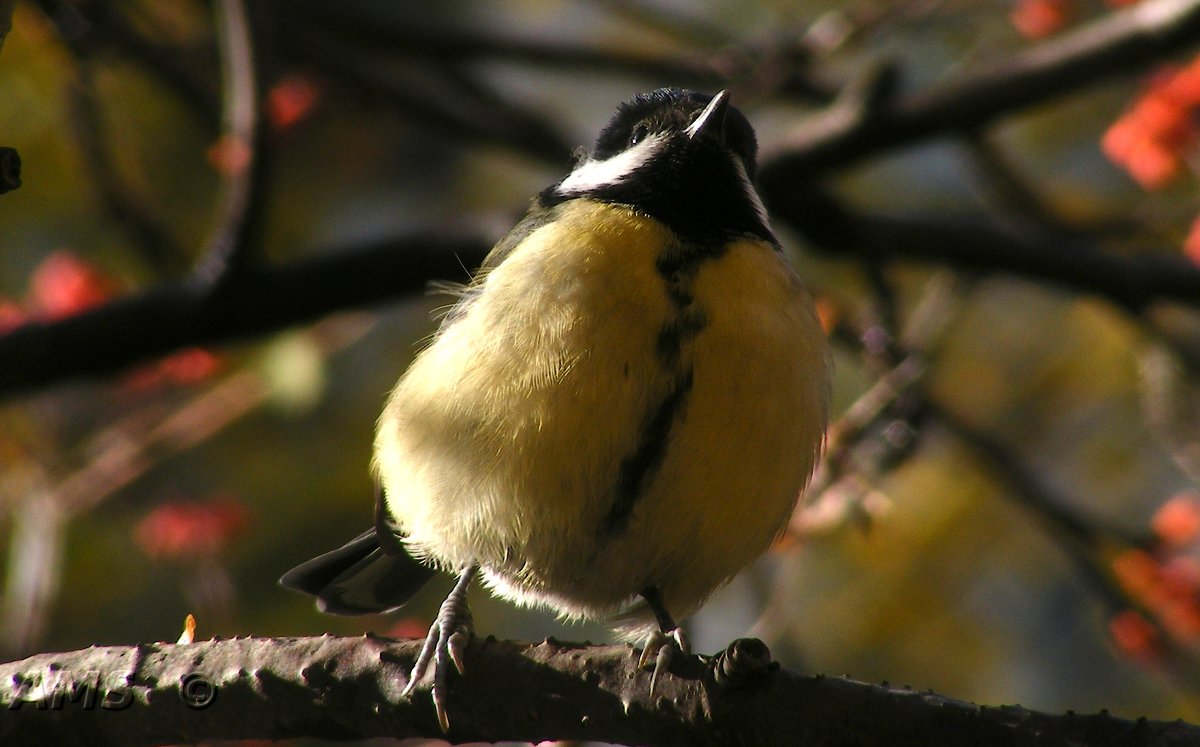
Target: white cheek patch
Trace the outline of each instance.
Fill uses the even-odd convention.
[[[635,146],[602,161],[588,160],[571,172],[555,189],[556,193],[563,196],[585,193],[602,187],[615,185],[623,181],[653,157],[665,140],[665,136],[660,133],[649,136]]]

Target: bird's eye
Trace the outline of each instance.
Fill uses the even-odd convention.
[[[649,125],[642,123],[635,127],[630,137],[629,146],[633,146],[644,140],[649,133]]]

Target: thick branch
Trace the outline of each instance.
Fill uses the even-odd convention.
[[[805,234],[818,249],[840,256],[856,256],[874,260],[916,260],[987,273],[1008,273],[1100,296],[1135,313],[1156,302],[1169,301],[1200,308],[1200,268],[1179,255],[1155,253],[1121,254],[1104,251],[1080,240],[1055,239],[1043,234],[1010,231],[981,219],[947,217],[896,216],[852,212],[815,190],[796,182],[765,196],[773,213]]]
[[[999,117],[1053,99],[1113,75],[1123,75],[1200,42],[1200,0],[1149,0],[1036,46],[986,70],[963,76],[930,91],[875,104],[844,101],[805,121],[788,141],[778,144],[782,154],[761,168],[761,182],[767,186],[792,178],[811,178],[820,171],[845,167],[873,155],[936,136],[975,129]]]
[[[332,312],[366,306],[423,290],[430,279],[461,278],[481,261],[487,247],[486,241],[429,235],[404,237],[352,250],[330,251],[286,267],[248,272],[219,290],[184,284],[162,286],[59,321],[27,324],[0,338],[0,396],[40,388],[72,378],[105,375],[183,347],[241,339],[312,321]],[[820,248],[841,254],[937,262],[968,269],[1006,272],[1098,295],[1134,311],[1158,300],[1200,306],[1200,269],[1180,257],[1164,255],[1117,255],[1081,245],[1066,247],[978,222],[850,214],[816,197],[786,196],[769,200],[776,215],[803,230]]]
[[[478,239],[412,235],[349,250],[336,250],[280,268],[244,271],[218,287],[179,283],[161,286],[58,321],[27,323],[0,338],[0,395],[38,388],[71,378],[112,374],[138,362],[166,354],[183,347],[223,342],[261,334],[312,321],[335,311],[365,307],[385,300],[421,292],[430,279],[465,278],[464,268],[480,264],[488,244]]]
[[[1200,728],[1180,722],[1127,721],[1102,714],[1053,716],[1017,707],[980,707],[927,692],[818,676],[810,677],[766,666],[769,656],[759,642],[745,639],[730,646],[750,658],[737,677],[716,682],[711,664],[689,659],[664,680],[654,701],[648,696],[649,673],[637,670],[637,653],[629,646],[583,646],[557,643],[519,644],[491,639],[471,643],[466,660],[466,675],[452,679],[450,697],[451,741],[574,739],[657,745],[775,744],[920,745],[978,744],[1043,745],[1186,745],[1200,740]],[[9,710],[0,723],[0,742],[15,744],[75,743],[149,745],[214,738],[284,738],[308,735],[339,739],[440,736],[430,699],[421,691],[411,702],[399,696],[418,644],[375,638],[322,638],[240,639],[183,644],[148,644],[39,655],[0,666],[0,706]]]

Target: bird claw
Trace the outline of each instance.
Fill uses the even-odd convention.
[[[465,674],[464,654],[467,646],[473,633],[467,626],[461,626],[447,639],[446,651],[460,676]]]
[[[653,661],[653,670],[649,690],[650,698],[655,697],[658,683],[670,669],[673,663],[678,657],[690,654],[690,645],[682,628],[676,627],[668,631],[655,630],[648,636],[639,659],[639,668],[647,669]]]
[[[426,677],[432,664],[431,694],[440,728],[444,734],[449,730],[447,687],[451,664],[460,675],[465,674],[465,652],[473,633],[473,619],[466,601],[466,589],[474,575],[473,571],[463,575],[454,589],[440,607],[437,617],[431,625],[421,650],[411,670],[408,681],[400,695],[407,698]]]

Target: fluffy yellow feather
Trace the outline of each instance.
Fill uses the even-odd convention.
[[[390,511],[410,552],[453,572],[477,561],[497,593],[523,604],[548,604],[567,616],[602,617],[623,611],[638,590],[656,585],[668,609],[681,616],[692,612],[712,591],[760,554],[780,531],[812,469],[826,420],[827,397],[825,341],[805,289],[779,252],[764,240],[733,241],[722,255],[701,264],[694,279],[692,308],[703,314],[707,325],[681,352],[694,373],[685,413],[671,428],[663,462],[635,504],[627,526],[619,533],[596,532],[611,504],[621,458],[635,448],[645,414],[674,382],[654,353],[662,324],[674,311],[655,260],[673,238],[665,227],[628,208],[581,199],[560,204],[554,219],[533,232],[469,294],[465,308],[416,359],[394,389],[380,420],[374,459]]]

